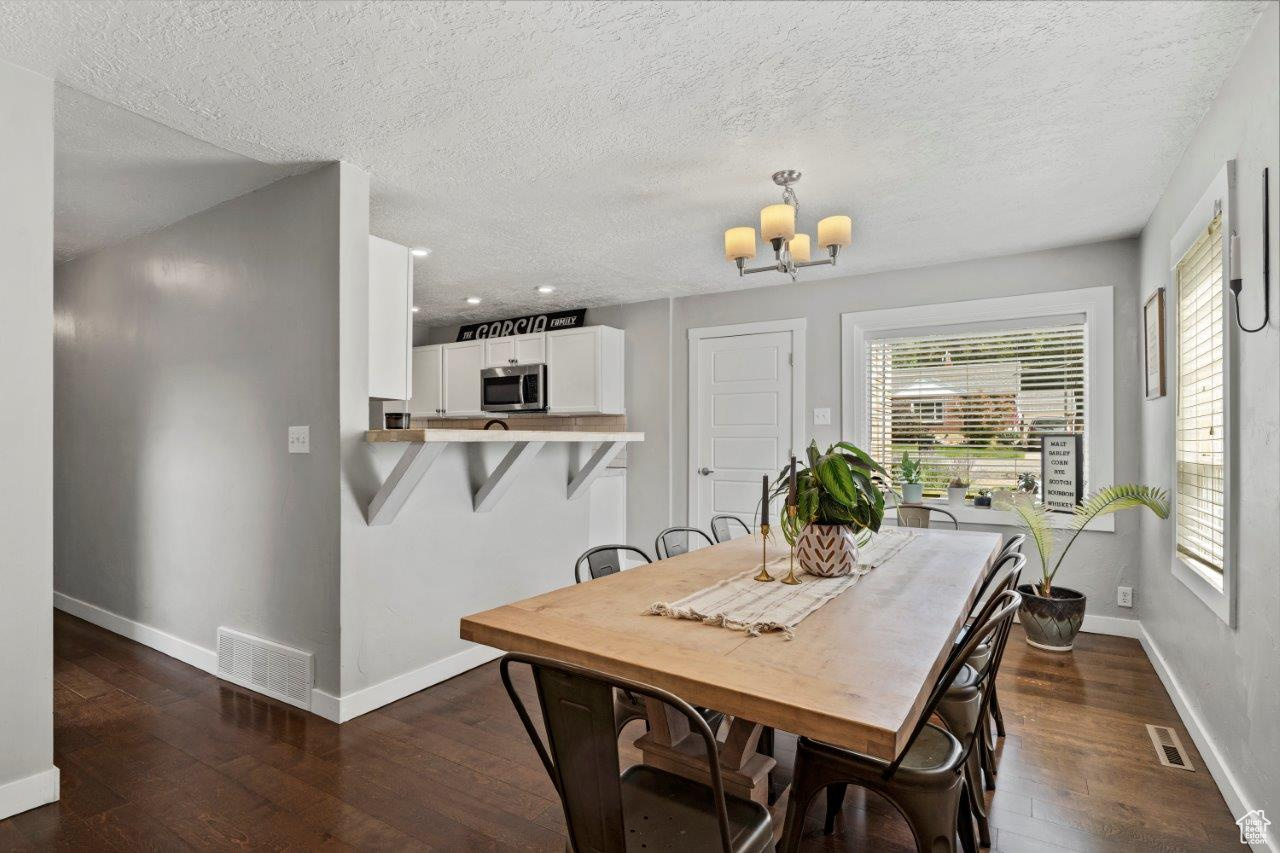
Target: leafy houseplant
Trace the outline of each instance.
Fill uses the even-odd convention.
[[[898,480],[901,485],[901,499],[902,503],[915,504],[923,503],[923,487],[924,465],[918,457],[913,459],[905,450],[898,466]]]
[[[1168,518],[1169,506],[1166,490],[1135,484],[1122,484],[1098,490],[1076,507],[1068,525],[1071,535],[1054,562],[1055,537],[1047,509],[1025,493],[1018,494],[1001,508],[1012,509],[1019,517],[1025,530],[1033,541],[1041,563],[1041,578],[1033,583],[1019,585],[1019,591],[1024,595],[1019,617],[1026,631],[1028,644],[1052,651],[1069,651],[1082,623],[1086,602],[1084,594],[1072,589],[1054,585],[1054,581],[1072,545],[1089,524],[1097,518],[1127,509],[1145,507],[1162,519]]]
[[[773,496],[788,494],[787,503],[796,509],[794,516],[787,509],[782,513],[781,526],[787,542],[794,546],[802,568],[814,575],[832,576],[847,574],[856,566],[857,544],[855,536],[863,531],[878,531],[884,516],[885,498],[881,486],[889,478],[885,470],[861,449],[848,442],[837,442],[821,453],[815,441],[806,450],[807,465],[797,467],[794,494],[790,494],[790,467],[783,468],[774,484]]]

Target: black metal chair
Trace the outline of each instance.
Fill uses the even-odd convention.
[[[1005,542],[998,559],[1001,559],[1013,553],[1021,553],[1026,539],[1026,533],[1018,533]]]
[[[955,530],[960,529],[957,517],[949,511],[940,507],[926,504],[901,504],[896,505],[898,527],[925,528],[930,527],[932,520],[932,513],[944,516],[950,520]]]
[[[963,850],[976,851],[972,810],[974,793],[966,782],[965,763],[975,737],[970,732],[966,744],[949,731],[928,722],[963,670],[972,671],[965,661],[980,643],[1009,628],[1022,596],[1011,590],[991,599],[983,616],[958,650],[952,653],[902,751],[891,763],[802,737],[797,744],[794,779],[779,851],[793,853],[799,849],[807,807],[819,791],[827,789],[827,827],[830,832],[848,784],[856,784],[883,796],[907,819],[919,850],[940,853],[953,850],[958,832]]]
[[[687,553],[690,549],[690,537],[695,534],[703,539],[708,547],[716,544],[708,534],[697,528],[691,527],[671,527],[662,531],[655,540],[655,552],[659,560],[665,559]]]
[[[722,514],[714,516],[710,522],[711,531],[714,538],[717,543],[727,542],[734,538],[735,528],[740,528],[740,533],[750,535],[752,529],[743,521],[735,515]]]
[[[585,562],[590,579],[595,579],[622,571],[622,553],[626,552],[637,555],[647,564],[652,562],[649,556],[640,548],[628,545],[604,545],[591,548],[580,556],[575,563],[574,569],[576,582],[580,584],[584,580],[581,570]]]
[[[772,820],[764,805],[724,794],[716,740],[710,728],[689,704],[666,691],[550,659],[522,654],[507,654],[501,661],[500,672],[505,688],[561,799],[571,850],[610,853],[645,850],[721,850],[727,853],[760,853],[772,847]],[[710,786],[648,765],[637,765],[618,775],[619,753],[612,725],[612,704],[616,688],[661,701],[686,717],[693,732],[704,741]],[[546,736],[545,745],[510,678],[511,663],[527,664],[532,670]]]

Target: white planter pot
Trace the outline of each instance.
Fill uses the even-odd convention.
[[[796,540],[796,556],[802,568],[810,574],[825,577],[836,577],[849,574],[856,568],[858,551],[853,529],[843,525],[808,524]]]
[[[922,503],[923,497],[923,485],[918,483],[914,484],[907,483],[902,485],[902,499],[903,503],[916,504]]]
[[[965,499],[968,489],[967,487],[948,487],[948,497],[949,505],[953,507],[961,507],[965,506]]]

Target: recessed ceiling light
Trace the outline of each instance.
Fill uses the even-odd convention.
[[[411,254],[416,257],[428,257],[431,253],[431,249],[422,247],[416,247],[411,250]]]
[[[536,291],[540,294],[544,294],[544,295],[552,293],[557,289],[553,286],[547,285],[537,286]]]
[[[477,305],[481,303],[481,298],[476,296],[471,296],[466,298],[466,303],[472,305]]]
[[[412,310],[413,313],[418,313],[420,309],[419,306],[413,306],[411,310]]]

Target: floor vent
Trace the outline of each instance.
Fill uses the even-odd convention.
[[[1177,734],[1172,728],[1164,726],[1156,726],[1148,724],[1146,727],[1153,743],[1160,763],[1165,766],[1194,772],[1194,768]]]
[[[311,654],[220,626],[217,633],[218,676],[239,685],[302,708],[309,710],[313,676],[313,658]]]

